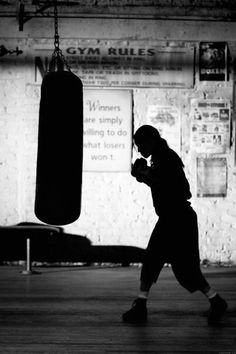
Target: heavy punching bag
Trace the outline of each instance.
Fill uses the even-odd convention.
[[[41,96],[39,117],[38,140],[37,172],[36,183],[35,215],[42,221],[49,224],[62,225],[70,223],[76,220],[80,216],[81,200],[82,168],[83,134],[83,96],[81,80],[77,76],[70,72],[66,71],[48,72],[43,79],[41,90]]]
[[[83,89],[81,80],[74,74],[70,71],[65,71],[63,67],[63,60],[60,56],[59,46],[54,57],[54,64],[62,64],[55,66],[53,70],[46,73],[43,79],[41,87],[41,97],[39,113],[38,140],[38,147],[36,180],[35,215],[43,222],[56,225],[65,225],[73,222],[79,217],[81,208],[82,165],[83,147]]]

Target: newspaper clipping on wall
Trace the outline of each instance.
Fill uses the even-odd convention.
[[[191,102],[191,116],[192,120],[191,139],[192,148],[195,152],[200,153],[212,153],[216,154],[227,153],[230,145],[230,100],[225,99],[213,100],[201,100],[193,99]]]

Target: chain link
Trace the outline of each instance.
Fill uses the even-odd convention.
[[[54,0],[54,31],[55,29],[54,38],[54,51],[52,55],[52,67],[54,66],[55,68],[56,64],[61,63],[66,66],[67,70],[69,71],[71,70],[59,46],[59,42],[58,23],[58,15],[57,0]]]
[[[55,32],[54,37],[54,42],[55,50],[59,50],[59,42],[58,25],[58,13],[57,4],[57,0],[54,0],[54,28]]]

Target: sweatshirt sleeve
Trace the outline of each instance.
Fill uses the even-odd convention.
[[[146,184],[150,187],[158,183],[158,174],[156,169],[154,168],[156,167],[149,167],[149,166],[145,169],[146,170],[141,172],[136,178],[138,182],[141,182]]]
[[[144,183],[150,187],[155,193],[161,196],[164,195],[168,198],[187,199],[191,198],[190,186],[184,172],[184,167],[181,159],[175,152],[170,149],[169,154],[159,161],[154,162],[152,166],[147,168],[145,172],[137,178],[138,181]]]

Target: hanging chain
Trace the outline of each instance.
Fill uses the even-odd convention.
[[[57,0],[54,0],[54,28],[55,32],[54,37],[54,43],[55,51],[60,51],[59,46],[59,42],[58,25],[58,13],[57,4]]]
[[[54,51],[52,55],[52,66],[56,67],[55,66],[56,62],[58,66],[58,64],[60,64],[65,65],[68,71],[70,71],[70,68],[59,46],[59,42],[58,25],[58,15],[57,0],[54,0],[54,41]]]

